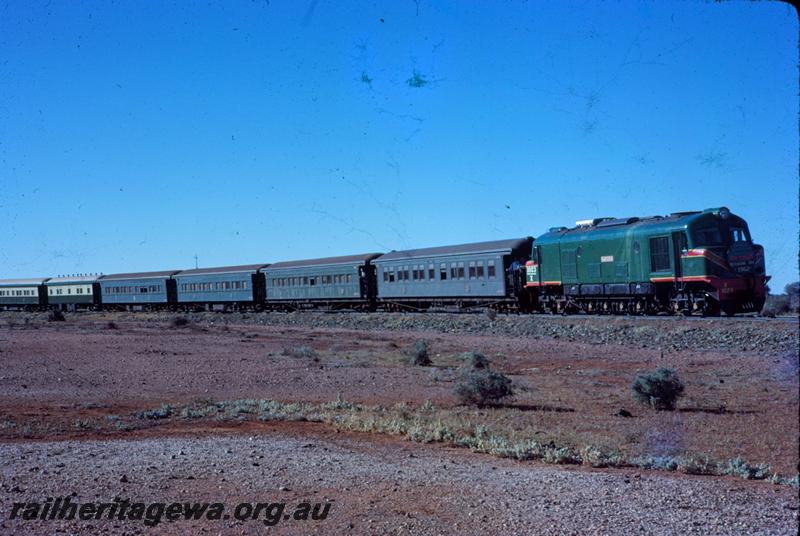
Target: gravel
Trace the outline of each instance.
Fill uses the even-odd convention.
[[[111,533],[143,533],[148,529],[135,522],[25,522],[7,519],[10,503],[75,493],[74,501],[110,501],[117,497],[148,501],[225,501],[231,509],[238,501],[332,503],[327,520],[303,523],[287,521],[271,529],[283,533],[425,534],[446,533],[471,534],[632,534],[796,534],[798,503],[796,490],[726,478],[708,478],[635,471],[575,470],[492,458],[432,445],[412,445],[389,439],[369,442],[358,436],[310,430],[306,424],[301,435],[289,427],[265,428],[247,436],[141,438],[132,440],[47,442],[28,444],[0,444],[0,456],[4,460],[0,488],[3,505],[2,533],[65,531],[86,534]],[[156,531],[163,534],[209,533],[264,534],[265,527],[258,521],[218,521],[162,523]]]
[[[182,314],[162,312],[158,313],[80,313],[81,319],[94,318],[119,321],[127,319],[135,319],[171,324],[179,315],[195,325],[261,325],[295,327],[401,331],[426,331],[430,332],[521,337],[532,339],[551,339],[582,342],[596,345],[615,344],[645,348],[659,348],[665,351],[704,350],[756,351],[771,354],[798,353],[798,324],[794,320],[754,318],[712,319],[673,317],[574,316],[528,315],[499,315],[493,320],[482,314],[420,313],[330,313],[308,312],[284,313],[196,313]],[[41,324],[46,316],[41,314],[4,312],[0,314],[0,322],[32,325]]]

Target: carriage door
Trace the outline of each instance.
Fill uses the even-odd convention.
[[[682,279],[683,275],[683,257],[687,252],[688,247],[686,233],[681,231],[681,232],[672,232],[672,244],[674,263],[674,274],[676,283],[679,288],[683,287]]]

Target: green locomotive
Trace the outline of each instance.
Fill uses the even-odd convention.
[[[761,311],[767,293],[763,247],[752,243],[747,223],[724,207],[701,211],[673,213],[667,216],[621,218],[601,218],[576,222],[575,228],[555,227],[535,240],[531,259],[526,266],[526,302],[534,309],[560,313],[570,312],[652,314],[662,311],[689,314],[696,312],[709,316]]]

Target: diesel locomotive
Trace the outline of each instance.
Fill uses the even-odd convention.
[[[709,316],[760,311],[766,299],[767,285],[763,247],[753,244],[746,221],[722,207],[703,211],[673,213],[667,216],[592,219],[577,222],[573,228],[555,227],[536,239],[529,237],[467,244],[276,263],[93,276],[82,275],[51,278],[0,280],[0,309],[104,309],[145,310],[165,308],[175,310],[292,310],[311,308],[394,311],[439,308],[463,310],[481,308],[520,312],[649,314],[666,313],[701,314]]]
[[[535,240],[531,260],[526,263],[526,289],[529,294],[527,301],[540,311],[569,313],[577,311],[651,314],[663,311],[688,314],[695,312],[710,316],[760,311],[764,305],[769,277],[765,274],[764,248],[752,242],[746,221],[722,207],[698,211],[673,213],[667,216],[619,218],[600,218],[576,222],[574,228],[556,227]]]

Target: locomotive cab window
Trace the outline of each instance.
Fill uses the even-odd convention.
[[[745,229],[741,227],[729,227],[730,239],[731,243],[742,242],[749,243],[750,241]]]
[[[719,246],[723,245],[722,236],[718,227],[710,227],[698,229],[693,233],[693,242],[695,246]]]

